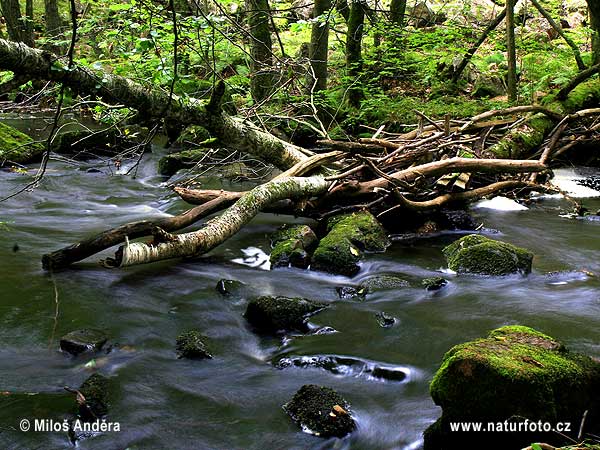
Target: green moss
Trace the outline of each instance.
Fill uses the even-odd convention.
[[[364,251],[376,252],[385,250],[389,244],[389,240],[384,229],[370,212],[359,212],[346,215],[337,216],[329,219],[327,226],[328,233],[320,242],[314,253],[311,268],[350,276],[355,275],[359,269],[358,264]]]
[[[591,407],[600,381],[600,364],[585,356],[567,351],[563,345],[549,336],[524,326],[509,326],[492,331],[488,337],[456,346],[446,353],[441,366],[431,383],[430,390],[434,402],[443,408],[443,417],[449,420],[457,420],[469,418],[484,421],[502,420],[514,416],[521,416],[533,420],[563,421],[580,419],[583,412]]]
[[[5,124],[0,123],[0,166],[8,163],[25,164],[33,162],[40,159],[44,151],[44,147],[41,143],[36,143],[31,137]]]
[[[541,145],[547,132],[553,128],[555,124],[553,120],[542,114],[537,114],[530,119],[526,124],[515,128],[496,144],[491,147],[489,151],[499,158],[520,158],[528,155],[530,151]]]
[[[174,174],[180,169],[193,167],[197,163],[207,156],[207,154],[212,150],[204,148],[201,149],[187,150],[167,155],[161,158],[158,163],[158,171],[160,175],[170,176]]]
[[[600,102],[600,80],[596,79],[592,79],[582,83],[573,89],[562,103],[564,108],[568,112],[573,112],[590,107],[596,107]]]
[[[109,380],[105,377],[97,373],[95,373],[85,380],[79,389],[85,400],[84,404],[79,405],[79,413],[83,420],[95,420],[106,415],[108,411],[109,393]]]
[[[291,418],[301,426],[306,428],[317,435],[323,437],[342,437],[353,431],[357,427],[349,411],[350,406],[346,400],[331,388],[314,385],[303,385],[294,396],[291,401],[283,406],[284,410],[289,414]]]
[[[191,330],[178,336],[176,340],[176,350],[178,358],[197,359],[209,359],[213,357],[208,350],[204,341],[205,337],[200,332],[195,330]]]
[[[426,278],[421,281],[421,284],[426,290],[431,291],[435,291],[440,289],[447,285],[448,281],[442,277],[429,277],[431,278]]]
[[[506,243],[490,239],[480,235],[468,235],[445,247],[443,252],[447,259],[449,268],[459,273],[469,273],[498,276],[516,273],[526,274],[530,272],[533,256],[528,250]]]
[[[312,315],[324,309],[328,305],[302,298],[291,298],[280,296],[264,296],[258,298],[252,299],[248,304],[245,315],[246,318],[253,326],[262,331],[271,332],[275,332],[283,330],[292,330],[305,331],[307,318]]]
[[[388,290],[401,288],[409,286],[409,282],[397,276],[393,275],[379,275],[368,278],[361,283],[360,288],[367,292],[373,292],[379,290]]]
[[[310,257],[308,252],[312,250],[317,241],[317,237],[310,227],[306,225],[298,225],[294,226],[286,226],[276,232],[272,237],[272,241],[273,249],[270,256],[271,267],[286,267],[290,266],[304,268],[308,267],[310,263]]]

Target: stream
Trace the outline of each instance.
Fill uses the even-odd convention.
[[[104,269],[97,262],[109,251],[52,275],[42,271],[40,256],[105,229],[131,221],[183,212],[188,206],[165,187],[165,178],[156,175],[156,163],[165,150],[157,146],[143,157],[136,179],[92,162],[76,166],[52,160],[42,186],[0,204],[0,391],[63,393],[63,386],[77,387],[95,370],[109,377],[113,387],[109,419],[120,423],[120,431],[103,433],[77,443],[81,449],[322,449],[326,448],[417,449],[422,445],[421,433],[442,413],[429,397],[428,386],[444,355],[453,345],[484,336],[492,329],[508,324],[526,324],[565,342],[569,348],[600,358],[600,222],[560,217],[569,206],[564,199],[546,198],[522,212],[477,208],[472,213],[494,237],[529,249],[535,253],[533,273],[526,277],[514,276],[491,278],[443,274],[451,283],[437,293],[422,289],[420,279],[439,275],[446,265],[441,249],[462,234],[453,233],[410,242],[397,242],[384,254],[369,254],[355,279],[296,269],[264,270],[235,262],[244,257],[244,250],[253,247],[269,253],[269,234],[292,217],[261,214],[231,240],[201,258],[169,261],[124,269]],[[343,440],[325,440],[300,431],[281,408],[307,382],[336,388],[351,404],[359,429]],[[271,337],[254,334],[243,317],[248,297],[260,294],[299,296],[330,303],[331,307],[310,319],[314,327],[332,327],[336,333]],[[0,407],[0,449],[68,449],[72,446],[65,432],[20,432],[17,425],[29,410],[27,395]],[[107,330],[113,351],[73,358],[59,351],[58,342],[63,334],[86,327]],[[364,301],[340,299],[334,289],[382,273],[400,273],[412,286],[373,293]],[[214,360],[176,360],[175,336],[195,327],[207,336]],[[314,367],[275,367],[281,358],[321,355],[351,358],[364,362],[365,366],[345,366],[334,372]],[[5,195],[21,187],[29,178],[22,173],[0,172],[0,194]],[[241,295],[224,297],[214,289],[219,280],[225,278],[247,283]],[[405,372],[402,380],[392,380],[373,377],[363,368],[374,364]],[[65,408],[50,395],[35,404],[60,421]],[[375,315],[383,311],[397,319],[393,327],[381,328]],[[600,209],[600,197],[581,199],[592,212]],[[231,184],[214,180],[207,188],[236,189]]]

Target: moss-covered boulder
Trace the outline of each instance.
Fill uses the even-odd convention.
[[[44,151],[44,146],[40,143],[35,142],[31,137],[19,131],[14,128],[0,122],[0,167],[11,163],[22,164],[30,163],[40,159]]]
[[[197,148],[199,149],[186,150],[169,154],[161,157],[158,163],[158,174],[166,176],[171,176],[181,169],[194,167],[199,162],[205,159],[212,150],[207,148]]]
[[[150,143],[145,141],[148,134],[148,129],[136,125],[132,125],[119,129],[113,127],[103,130],[73,130],[60,133],[54,139],[51,146],[51,150],[56,153],[70,155],[74,158],[79,159],[85,159],[94,158],[100,155],[105,155],[112,156],[132,148],[142,145],[142,150],[146,151],[150,149]]]
[[[251,300],[248,304],[245,314],[247,321],[260,331],[271,332],[295,330],[304,332],[307,328],[306,324],[308,317],[324,309],[328,305],[303,298],[292,298],[280,296],[263,296]]]
[[[78,402],[79,415],[82,420],[89,421],[96,420],[103,417],[108,413],[109,401],[109,380],[105,377],[97,373],[95,373],[85,380],[79,389],[85,400],[84,402]]]
[[[426,278],[421,281],[422,286],[428,291],[436,291],[441,289],[448,284],[448,281],[442,277],[429,277],[431,278]]]
[[[304,385],[297,391],[292,400],[283,406],[288,415],[306,431],[322,437],[342,437],[352,432],[357,427],[349,411],[350,406],[344,398],[331,388],[314,385]]]
[[[178,358],[195,359],[211,359],[212,357],[204,341],[205,337],[200,332],[195,330],[191,330],[178,336],[176,340],[176,350]]]
[[[355,275],[359,270],[358,264],[362,257],[364,252],[382,252],[389,246],[390,242],[384,229],[374,216],[367,211],[355,213],[337,216],[330,218],[327,224],[327,234],[320,242],[313,255],[311,269],[350,276]]]
[[[492,331],[488,337],[456,346],[446,353],[430,387],[431,396],[436,404],[442,407],[442,417],[426,434],[426,448],[452,448],[448,439],[463,443],[470,439],[482,439],[477,433],[463,433],[449,432],[450,422],[470,421],[488,423],[509,420],[547,421],[554,424],[560,421],[579,425],[585,411],[589,411],[590,426],[598,428],[597,416],[600,396],[600,363],[586,356],[568,351],[562,344],[551,337],[524,326],[507,326]],[[487,433],[487,442],[507,444],[506,439],[514,446],[503,448],[522,448],[515,446],[531,443],[532,435],[515,433]]]
[[[99,351],[108,340],[108,336],[103,331],[94,329],[82,329],[73,331],[63,336],[60,341],[60,347],[62,351],[69,353],[75,356],[88,351]]]
[[[481,235],[468,235],[456,241],[443,249],[449,268],[458,273],[468,273],[498,276],[506,275],[515,273],[528,274],[531,270],[533,254],[527,250],[504,242],[493,240]]]
[[[199,146],[208,147],[215,141],[211,137],[210,133],[203,127],[198,125],[193,125],[184,129],[175,141],[175,146],[183,150],[195,149]]]
[[[314,248],[318,240],[316,235],[312,229],[307,225],[294,225],[296,226],[285,227],[277,231],[271,238],[272,249],[270,257],[271,267],[274,268],[291,266],[301,268],[307,268],[310,263],[310,253]]]
[[[398,289],[410,286],[410,283],[406,280],[399,276],[390,274],[383,274],[370,277],[366,279],[360,284],[360,288],[367,293],[371,293],[382,290],[389,290]]]

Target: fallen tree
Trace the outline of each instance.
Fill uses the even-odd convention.
[[[392,215],[400,222],[406,213],[426,212],[457,204],[462,204],[500,192],[550,188],[535,184],[535,174],[545,172],[555,153],[561,152],[560,141],[571,122],[600,112],[593,109],[577,112],[590,99],[581,92],[600,92],[599,83],[589,81],[572,89],[565,102],[554,101],[543,107],[538,105],[522,106],[487,112],[464,121],[436,121],[426,118],[430,125],[405,134],[380,136],[381,129],[371,138],[354,142],[322,141],[321,145],[335,149],[327,154],[317,154],[281,140],[246,120],[227,115],[220,107],[225,85],[217,83],[209,101],[172,97],[159,89],[147,88],[128,79],[96,71],[77,65],[68,71],[64,61],[48,53],[21,44],[0,40],[0,69],[13,71],[18,77],[40,78],[60,82],[80,93],[102,97],[103,101],[117,102],[137,110],[147,117],[203,126],[233,149],[248,153],[283,170],[279,176],[247,192],[201,191],[177,188],[176,192],[185,200],[199,205],[178,216],[126,224],[44,256],[42,265],[49,270],[67,266],[113,246],[121,244],[114,257],[104,260],[108,267],[122,267],[172,258],[194,256],[207,252],[232,236],[261,211],[306,215],[318,219],[350,211],[367,210],[379,217]],[[515,133],[522,133],[525,126],[535,128],[537,148],[550,132],[551,140],[539,159],[507,159],[512,153],[497,150],[516,147]],[[226,208],[222,214],[208,221],[198,230],[180,234],[173,233]],[[129,241],[150,235],[154,239],[148,243]],[[524,158],[532,156],[521,148]],[[533,126],[538,123],[542,124],[543,131]],[[588,135],[596,130],[593,126],[587,130]]]

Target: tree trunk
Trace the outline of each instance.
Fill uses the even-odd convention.
[[[401,28],[404,26],[404,20],[406,11],[407,1],[405,0],[391,0],[390,9],[390,21],[395,25]]]
[[[592,65],[600,63],[600,0],[587,0],[588,8],[590,19],[590,26],[592,30]]]
[[[46,30],[48,36],[55,37],[61,32],[62,24],[59,12],[57,0],[44,0],[45,14]]]
[[[312,26],[309,54],[311,69],[308,79],[308,86],[309,90],[319,91],[327,89],[328,50],[329,24],[329,19],[328,15],[331,7],[331,0],[316,0],[313,12],[313,17],[315,21]]]
[[[220,110],[218,98],[222,97],[223,92],[214,94],[210,103],[189,98],[184,102],[176,96],[170,102],[168,93],[158,90],[150,90],[126,78],[74,65],[72,69],[68,71],[66,61],[47,52],[30,48],[25,45],[0,39],[0,70],[9,70],[32,79],[42,79],[61,82],[75,91],[87,95],[100,96],[107,100],[125,104],[139,111],[142,116],[158,119],[167,118],[184,126],[192,124],[201,124],[215,136],[232,148],[248,153],[283,170],[287,169],[310,156],[311,152],[277,138],[271,134],[263,131],[247,120],[229,116]],[[222,84],[218,82],[217,87],[224,89]]]
[[[0,0],[0,7],[6,22],[9,39],[16,42],[23,42],[29,46],[33,46],[33,37],[31,33],[28,33],[28,27],[26,17],[22,17],[20,5],[18,0]]]
[[[516,65],[516,52],[514,28],[515,27],[514,14],[515,0],[506,0],[506,34],[507,56],[508,69],[507,78],[508,101],[512,103],[517,101],[517,88]]]
[[[359,107],[362,96],[362,90],[358,78],[362,68],[362,41],[364,24],[365,6],[361,0],[352,0],[347,28],[346,51],[346,64],[349,75],[350,75],[352,84],[348,91],[348,101],[351,106]]]
[[[251,46],[251,68],[252,72],[251,83],[251,90],[252,96],[256,102],[260,102],[270,95],[273,89],[274,81],[272,45],[270,26],[270,12],[268,0],[247,0],[248,17],[248,21],[251,37],[250,48]]]

